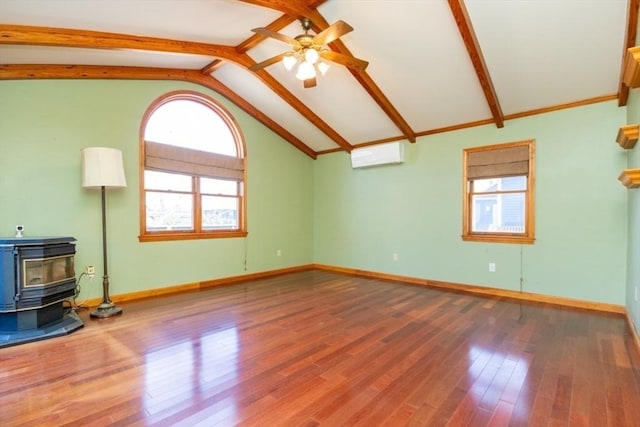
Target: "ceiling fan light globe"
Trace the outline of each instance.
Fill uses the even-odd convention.
[[[284,56],[282,60],[284,66],[286,70],[290,71],[293,67],[297,61],[293,54],[289,54],[285,56]]]
[[[298,68],[296,75],[296,78],[303,81],[309,79],[315,78],[316,76],[315,70],[312,64],[306,61],[303,61]]]
[[[319,72],[324,76],[328,70],[330,66],[326,62],[322,61],[317,65]]]
[[[305,50],[304,59],[305,57],[306,62],[307,62],[311,64],[315,64],[318,60],[319,58],[319,54],[317,50],[312,48],[310,48]]]

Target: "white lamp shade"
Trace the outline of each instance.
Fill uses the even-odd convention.
[[[125,177],[123,164],[122,151],[117,149],[104,147],[89,147],[81,150],[82,166],[82,186],[85,188],[99,188],[103,186],[107,188],[121,188],[127,186]]]
[[[286,70],[290,71],[293,67],[297,61],[297,60],[294,55],[289,53],[284,56],[282,61],[286,69]]]
[[[305,60],[311,64],[315,64],[318,60],[319,58],[319,54],[317,50],[312,48],[310,48],[305,51]]]
[[[323,61],[318,64],[318,68],[322,75],[325,75],[329,68],[329,64],[327,64],[327,63]]]
[[[299,80],[304,80],[311,79],[316,77],[315,70],[312,64],[308,62],[304,61],[299,65],[298,70],[296,76]]]

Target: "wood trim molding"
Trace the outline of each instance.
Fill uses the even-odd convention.
[[[312,270],[314,265],[310,264],[305,265],[297,266],[255,273],[226,277],[218,279],[214,279],[201,282],[201,288],[206,289],[206,288],[229,285],[248,281],[268,278],[291,273]]]
[[[640,46],[635,46],[628,49],[625,58],[625,62],[623,75],[622,79],[625,85],[630,88],[635,88],[640,87]]]
[[[611,101],[617,99],[617,94],[612,94],[583,100],[574,102],[517,113],[503,116],[505,121],[557,111],[567,109],[598,103]],[[456,125],[417,132],[415,137],[420,137],[470,128],[487,125],[495,123],[494,119],[485,119],[479,121],[464,123]],[[401,134],[400,136],[355,144],[354,148],[406,139]],[[340,149],[330,150],[318,151],[316,154],[320,155],[340,151]]]
[[[640,186],[640,169],[624,169],[618,178],[624,186],[630,189],[636,188]]]
[[[638,329],[636,328],[634,323],[633,320],[628,312],[627,312],[625,317],[631,334],[637,348],[640,352],[640,334],[638,333]]]
[[[298,266],[203,281],[133,292],[111,296],[111,300],[115,303],[126,302],[200,290],[215,287],[232,285],[248,281],[268,278],[291,273],[316,269],[320,270],[408,284],[412,285],[442,289],[448,291],[461,292],[490,297],[501,297],[532,302],[537,302],[618,314],[624,315],[636,347],[640,350],[640,336],[629,314],[623,306],[542,295],[533,293],[512,291],[479,286],[460,284],[378,272],[334,266],[319,264],[308,264]],[[102,302],[102,297],[86,299],[82,306],[95,307]]]
[[[610,94],[581,100],[563,104],[531,110],[506,115],[504,120],[511,120],[531,116],[548,113],[561,110],[594,104],[596,103],[612,101],[617,99],[617,94]]]
[[[420,278],[363,270],[319,264],[313,264],[313,268],[321,270],[328,271],[376,279],[386,280],[420,286],[437,288],[451,291],[462,292],[479,295],[501,297],[532,302],[537,302],[598,311],[620,314],[625,314],[626,310],[624,306],[619,305],[552,296],[527,292],[523,292],[479,286],[432,280]]]
[[[212,287],[225,286],[253,280],[268,278],[285,274],[313,269],[313,264],[304,265],[241,275],[203,281],[145,290],[116,295],[111,295],[111,300],[115,303],[120,303],[186,292],[191,292]],[[87,299],[83,304],[93,308],[102,302],[102,297]]]
[[[629,125],[624,125],[620,127],[616,140],[620,146],[624,149],[632,149],[635,145],[638,139],[640,130],[640,125],[636,124]]]

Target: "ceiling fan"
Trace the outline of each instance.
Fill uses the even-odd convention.
[[[304,33],[293,38],[266,28],[256,28],[251,30],[255,33],[287,43],[291,46],[291,50],[265,60],[250,67],[250,71],[257,71],[278,62],[282,61],[286,69],[290,70],[298,63],[296,78],[303,81],[305,89],[316,86],[317,71],[324,75],[329,67],[325,60],[358,70],[363,70],[368,66],[368,62],[351,56],[332,51],[325,45],[354,30],[350,25],[340,20],[331,25],[316,35],[308,34],[313,23],[307,18],[301,18],[300,22]]]

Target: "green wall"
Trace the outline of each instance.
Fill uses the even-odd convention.
[[[635,325],[636,331],[640,331],[640,190],[631,188],[628,192],[628,233],[629,231],[627,250],[626,302],[626,309],[629,316]],[[640,123],[640,89],[630,89],[627,104],[627,114],[625,124],[636,124]],[[627,161],[624,168],[640,169],[640,152],[638,146],[630,150],[626,150]],[[640,21],[638,21],[636,45],[640,44]]]
[[[628,219],[629,235],[627,257],[628,273],[627,271],[626,291],[627,293],[626,304],[627,311],[634,322],[637,331],[640,331],[640,190],[631,188],[628,192]],[[631,89],[629,97],[627,111],[627,124],[636,124],[640,123],[640,89]],[[626,151],[627,161],[626,168],[636,169],[640,168],[640,150],[637,143],[634,148]]]
[[[315,263],[438,280],[518,290],[523,277],[523,291],[570,298],[626,305],[638,324],[639,309],[630,295],[640,276],[632,260],[638,258],[639,201],[615,179],[628,164],[640,164],[639,155],[622,151],[614,141],[619,125],[640,120],[635,91],[628,112],[614,101],[508,121],[501,130],[491,125],[420,138],[416,144],[406,144],[406,161],[401,165],[352,170],[347,153],[326,154],[313,161],[222,97],[200,86],[175,82],[103,81],[0,81],[0,236],[13,236],[16,223],[25,225],[26,235],[70,235],[77,239],[76,271],[91,263],[98,269],[95,282],[82,281],[82,298],[100,296],[101,248],[99,192],[80,188],[80,149],[89,146],[107,146],[123,149],[128,188],[107,193],[111,293],[116,294]],[[245,137],[248,155],[248,216],[249,238],[139,243],[138,238],[138,139],[141,117],[151,102],[164,93],[179,89],[197,90],[218,99],[238,121]],[[461,241],[462,148],[536,138],[536,242],[532,245],[490,244]],[[488,273],[488,262],[496,262],[497,272]],[[627,231],[636,236],[627,248]]]
[[[491,125],[420,138],[416,144],[406,144],[404,164],[352,170],[348,155],[341,153],[322,156],[315,163],[314,195],[314,259],[316,263],[437,280],[515,290],[519,290],[522,276],[524,291],[548,295],[623,305],[625,301],[627,230],[627,191],[616,179],[626,164],[626,156],[615,142],[618,127],[625,123],[625,110],[612,101],[508,121],[501,130]],[[536,139],[536,242],[532,245],[463,242],[460,237],[462,229],[462,152],[464,148],[528,139]],[[496,262],[496,273],[488,272],[488,262]]]
[[[0,81],[0,236],[14,236],[16,224],[24,224],[26,236],[68,235],[77,238],[76,273],[80,273],[88,263],[95,265],[97,274],[92,283],[83,278],[81,298],[101,296],[102,254],[100,204],[100,191],[81,189],[80,149],[89,146],[106,146],[123,149],[128,189],[107,191],[109,270],[112,295],[313,263],[312,249],[313,161],[221,96],[200,86],[177,82],[125,81],[60,81]],[[140,124],[144,112],[153,101],[164,93],[179,89],[195,90],[219,100],[237,120],[245,138],[248,161],[247,195],[248,199],[248,238],[139,243],[138,145]],[[282,257],[275,256],[278,249],[282,251]]]

